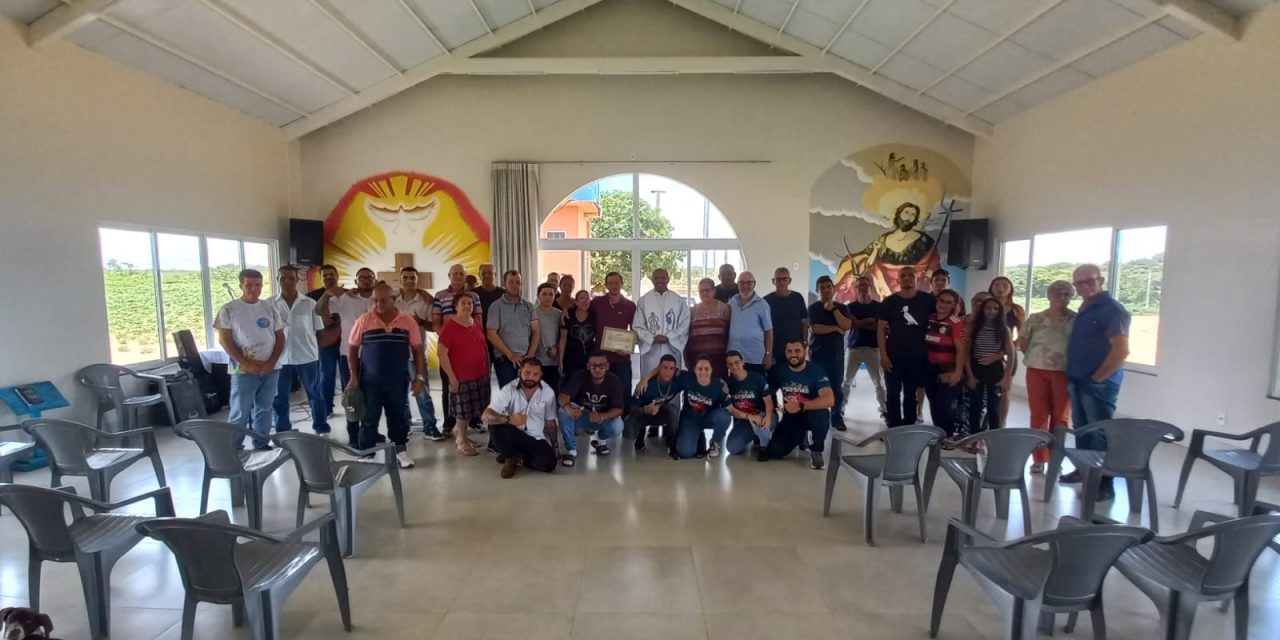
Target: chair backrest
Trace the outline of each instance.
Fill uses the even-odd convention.
[[[184,329],[173,332],[172,336],[176,347],[178,362],[181,368],[190,372],[198,379],[211,377],[200,356],[200,351],[190,330]]]
[[[874,436],[885,444],[886,455],[882,478],[889,481],[901,481],[914,478],[918,470],[921,457],[926,448],[937,443],[946,435],[940,428],[929,425],[908,425],[883,430]]]
[[[52,489],[21,484],[0,484],[0,503],[9,508],[18,519],[27,532],[32,546],[43,556],[50,559],[69,560],[74,556],[74,547],[65,513],[69,502],[75,518],[83,514],[80,505],[71,501],[70,496],[76,495],[73,488]]]
[[[52,418],[40,418],[24,421],[22,429],[34,438],[46,452],[55,468],[64,473],[83,473],[87,470],[86,453],[97,444],[99,435],[103,433],[95,428],[72,421]]]
[[[245,437],[253,433],[238,425],[215,420],[193,419],[177,425],[174,430],[179,436],[192,440],[200,449],[208,470],[216,474],[231,474],[243,471],[243,465],[238,454]]]
[[[316,435],[292,431],[274,434],[273,440],[277,445],[286,449],[294,460],[300,483],[310,491],[331,491],[336,483],[333,452],[336,447],[335,443]]]
[[[77,381],[82,385],[92,390],[99,399],[100,404],[110,404],[117,405],[124,402],[125,396],[121,381],[121,375],[130,375],[132,372],[126,368],[110,364],[95,364],[84,367],[77,372]]]
[[[138,532],[165,544],[175,557],[186,593],[202,601],[225,603],[237,601],[242,598],[241,581],[234,558],[239,535],[229,527],[230,520],[225,511],[214,511],[194,519],[180,518],[162,518],[144,521],[136,525]]]
[[[1146,528],[1126,525],[1090,525],[1069,515],[1061,519],[1057,529],[1044,535],[1053,560],[1049,576],[1045,584],[1044,602],[1051,606],[1084,606],[1100,593],[1104,579],[1121,554],[1132,546],[1149,540],[1154,534]]]
[[[1054,436],[1046,431],[1027,428],[1007,428],[984,431],[972,437],[972,441],[980,442],[985,446],[986,452],[985,464],[981,474],[983,480],[995,484],[1017,484],[1024,476],[1027,460],[1035,449],[1054,443]]]
[[[1254,433],[1260,436],[1265,435],[1267,438],[1267,444],[1265,449],[1261,453],[1262,460],[1261,461],[1262,470],[1271,472],[1280,471],[1280,422],[1275,422],[1257,429]]]
[[[1102,421],[1088,425],[1088,428],[1098,428],[1106,434],[1107,446],[1103,461],[1103,468],[1109,471],[1136,474],[1143,473],[1148,468],[1151,455],[1155,447],[1160,443],[1181,441],[1185,435],[1182,430],[1171,424],[1155,420],[1122,418]]]
[[[1203,593],[1216,595],[1235,591],[1246,580],[1257,558],[1280,531],[1280,514],[1244,517],[1205,527],[1201,532],[1210,533],[1214,538],[1214,548],[1204,572],[1201,587]]]

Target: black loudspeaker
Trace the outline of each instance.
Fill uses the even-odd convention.
[[[318,266],[324,263],[323,248],[324,242],[323,238],[324,226],[324,221],[300,219],[290,219],[290,264],[305,266]]]
[[[949,239],[947,249],[947,265],[964,268],[986,270],[990,256],[989,241],[989,219],[955,219],[950,222]]]

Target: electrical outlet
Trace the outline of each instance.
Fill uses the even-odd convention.
[[[1222,427],[1226,425],[1227,417],[1226,412],[1224,411],[1218,414],[1216,418],[1216,422],[1217,426]]]

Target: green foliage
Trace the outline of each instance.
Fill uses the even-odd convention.
[[[152,269],[137,269],[132,265],[111,260],[104,271],[104,286],[106,296],[109,334],[116,349],[121,352],[140,353],[147,356],[159,357],[157,304]],[[166,330],[167,334],[183,329],[191,330],[198,346],[205,344],[204,290],[200,271],[165,270],[160,272]],[[212,267],[209,272],[213,288],[211,292],[214,312],[230,299],[221,283],[228,283],[237,294],[239,265],[229,264]],[[264,286],[263,297],[270,295]]]
[[[1153,257],[1129,261],[1119,264],[1118,282],[1108,284],[1107,289],[1135,316],[1158,315],[1161,301],[1164,254],[1160,253]],[[1071,282],[1075,264],[1066,262],[1034,267],[1031,271],[1031,312],[1047,309],[1047,288],[1053,282],[1059,280]],[[1005,274],[1014,283],[1015,299],[1022,300],[1027,286],[1027,270],[1023,268],[1012,268]],[[1105,263],[1100,266],[1105,274],[1110,265]],[[1076,308],[1080,302],[1078,298],[1073,301],[1072,308]]]
[[[633,239],[632,216],[633,201],[631,191],[604,191],[600,197],[601,216],[592,221],[591,238]],[[616,271],[622,275],[625,288],[632,282],[630,251],[595,251],[590,254],[591,287],[602,286],[605,276],[610,272]],[[671,238],[674,231],[674,225],[647,201],[641,200],[639,204],[639,223],[642,238]],[[642,255],[642,272],[646,276],[656,269],[662,268],[668,271],[674,281],[684,277],[683,271],[677,271],[679,261],[684,255],[684,251],[644,251]]]

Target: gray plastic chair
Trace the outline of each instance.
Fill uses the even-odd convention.
[[[171,424],[177,424],[165,381],[162,376],[140,373],[122,366],[107,364],[93,364],[80,369],[76,374],[77,380],[81,385],[93,391],[97,399],[97,427],[104,430],[104,418],[107,412],[115,410],[116,414],[115,431],[126,431],[139,427],[141,409],[151,406],[164,404]],[[157,383],[160,393],[146,395],[130,396],[125,393],[121,377],[131,377]]]
[[[1155,447],[1162,442],[1179,442],[1185,435],[1178,427],[1161,421],[1141,419],[1113,419],[1096,422],[1071,431],[1077,438],[1088,433],[1101,430],[1106,434],[1108,448],[1104,451],[1070,448],[1065,450],[1065,455],[1081,473],[1083,488],[1081,516],[1085,521],[1092,520],[1103,475],[1125,478],[1128,491],[1130,512],[1140,515],[1144,484],[1147,492],[1150,528],[1158,531],[1158,512],[1155,483],[1150,466],[1150,459]]]
[[[273,435],[272,440],[278,446],[287,450],[294,461],[299,481],[299,493],[297,507],[297,524],[301,526],[309,500],[309,493],[329,494],[332,513],[336,516],[340,547],[344,556],[351,557],[354,552],[356,537],[357,501],[383,475],[390,477],[401,529],[405,527],[405,519],[402,487],[395,455],[395,445],[389,442],[364,450],[357,450],[313,434],[289,431]],[[383,453],[383,462],[360,460],[335,460],[334,453],[339,452],[359,458],[371,457],[379,451]]]
[[[856,441],[841,432],[832,432],[832,445],[824,495],[823,516],[829,515],[837,474],[840,467],[845,467],[867,478],[863,518],[864,540],[868,546],[874,546],[874,518],[877,489],[882,485],[891,488],[891,504],[894,512],[901,513],[902,503],[900,491],[906,485],[912,485],[915,491],[921,543],[927,542],[926,518],[928,503],[920,476],[920,459],[926,449],[937,446],[945,435],[944,430],[928,425],[911,425],[887,429],[876,433],[861,441]],[[873,442],[882,442],[885,448],[884,454],[844,455],[843,448],[848,445],[859,449]]]
[[[1280,515],[1261,515],[1234,519],[1198,510],[1194,515],[1187,533],[1157,537],[1124,553],[1116,564],[1120,572],[1149,597],[1160,611],[1165,629],[1164,637],[1173,640],[1189,640],[1198,604],[1202,602],[1221,602],[1224,610],[1235,600],[1235,639],[1244,640],[1248,638],[1249,600],[1249,581],[1252,568],[1258,557],[1280,531]],[[1195,544],[1212,537],[1214,549],[1208,558],[1200,554]]]
[[[150,459],[159,486],[166,486],[165,474],[152,428],[148,427],[115,433],[111,433],[68,420],[41,418],[25,421],[21,428],[34,438],[48,455],[52,487],[60,486],[63,476],[82,476],[88,479],[91,496],[97,501],[109,501],[110,485],[113,478],[134,463],[144,458]],[[126,445],[131,438],[136,438],[142,443],[140,448],[124,446],[105,446],[113,444]]]
[[[280,624],[282,609],[287,598],[322,558],[326,560],[334,586],[344,631],[351,632],[350,606],[344,564],[336,542],[337,537],[333,514],[327,514],[307,525],[285,535],[274,535],[231,524],[225,511],[216,511],[193,519],[172,518],[147,520],[136,524],[136,532],[163,542],[175,556],[185,592],[181,631],[182,640],[193,639],[196,609],[199,602],[232,605],[234,625],[240,626],[247,612],[253,640],[276,640],[281,637]],[[320,543],[302,541],[303,536],[318,529],[320,533]]]
[[[1054,437],[1046,431],[1027,428],[1013,428],[984,431],[967,437],[955,443],[958,449],[973,444],[981,444],[985,449],[985,464],[980,471],[975,457],[943,457],[940,464],[942,468],[957,484],[961,492],[962,508],[962,521],[970,525],[975,525],[982,489],[992,489],[995,493],[997,518],[1007,520],[1009,516],[1010,491],[1017,491],[1021,499],[1025,536],[1032,533],[1029,496],[1025,476],[1027,462],[1034,450],[1052,443]]]
[[[246,506],[248,523],[251,528],[262,530],[263,513],[263,486],[269,476],[291,457],[285,449],[275,448],[265,451],[249,451],[240,448],[245,438],[255,436],[254,432],[242,426],[215,420],[194,419],[186,421],[174,428],[178,436],[194,441],[201,451],[205,464],[199,513],[206,514],[212,480],[218,478],[229,479],[233,506]]]
[[[76,563],[79,570],[88,614],[91,637],[95,640],[110,636],[110,574],[115,563],[143,538],[133,529],[136,524],[151,517],[111,513],[115,509],[150,499],[154,501],[156,516],[173,516],[174,510],[169,488],[161,488],[112,504],[78,496],[72,487],[52,489],[28,485],[0,484],[0,503],[8,507],[24,526],[29,539],[28,591],[29,607],[39,610],[40,604],[41,567],[43,562]],[[65,519],[69,509],[71,520]]]
[[[929,635],[936,639],[956,566],[963,565],[992,599],[1005,608],[1006,630],[1004,637],[1019,640],[1034,640],[1038,630],[1051,633],[1055,614],[1090,611],[1094,638],[1105,638],[1105,620],[1101,595],[1103,580],[1121,554],[1133,546],[1150,539],[1153,534],[1146,528],[1124,525],[1093,525],[1068,516],[1061,518],[1056,529],[1008,541],[1000,541],[954,518],[950,520],[942,559],[936,581]],[[1069,633],[1074,630],[1075,619],[1072,615],[1065,630]],[[981,542],[982,546],[973,546],[970,540]]]
[[[1242,517],[1252,514],[1261,477],[1280,475],[1280,422],[1275,422],[1245,434],[1238,435],[1197,429],[1192,432],[1190,448],[1183,463],[1173,507],[1179,507],[1194,463],[1197,459],[1203,459],[1233,478],[1235,489],[1235,502],[1238,506],[1238,514]],[[1252,441],[1248,450],[1231,448],[1205,450],[1204,444],[1207,437],[1236,441]],[[1267,449],[1259,454],[1260,443],[1265,435],[1268,439]]]

